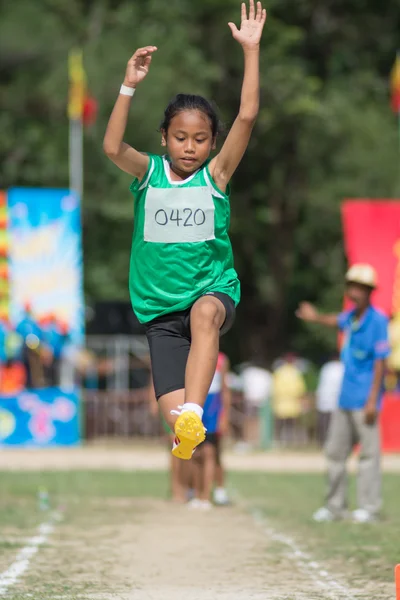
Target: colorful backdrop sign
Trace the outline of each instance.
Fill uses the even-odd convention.
[[[72,342],[78,344],[82,343],[84,324],[84,309],[83,298],[80,204],[78,195],[66,189],[46,189],[12,188],[7,192],[8,216],[9,265],[11,320],[15,323],[19,322],[25,311],[25,306],[29,305],[37,319],[45,318],[51,314],[68,327]]]
[[[0,319],[5,319],[6,321],[9,317],[10,295],[9,287],[8,264],[8,250],[9,242],[7,208],[7,196],[5,192],[0,191]]]
[[[0,396],[0,446],[27,446],[44,447],[56,445],[77,445],[80,439],[78,405],[78,391],[65,392],[58,388],[50,388],[35,391],[31,390],[25,391],[14,397]]]
[[[378,200],[347,200],[342,207],[342,213],[345,249],[349,264],[360,262],[366,262],[372,265],[378,271],[379,286],[373,297],[374,304],[390,315],[400,312],[400,201]]]

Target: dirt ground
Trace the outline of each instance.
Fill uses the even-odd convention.
[[[101,508],[114,512],[114,518],[102,524],[95,508],[82,529],[62,524],[48,546],[41,550],[34,563],[35,577],[43,583],[54,578],[55,573],[69,585],[70,595],[60,595],[58,590],[54,597],[97,600],[323,600],[334,597],[338,600],[346,599],[341,592],[333,596],[323,590],[284,553],[281,547],[256,526],[249,515],[236,508],[216,509],[206,513],[191,510],[186,506],[172,505],[164,501],[147,500],[127,500],[122,503],[112,501]]]
[[[145,445],[99,444],[72,448],[25,449],[0,447],[0,470],[58,470],[81,469],[153,470],[163,470],[169,467],[169,453],[167,448],[159,445]],[[248,470],[264,472],[323,472],[325,468],[325,461],[322,452],[311,453],[279,451],[239,454],[227,450],[224,454],[224,463],[228,470],[244,471]],[[383,456],[383,468],[385,472],[400,472],[400,455],[391,454]],[[349,469],[353,471],[357,465],[357,459],[354,455],[349,462]]]
[[[379,589],[349,590],[345,580],[341,589],[330,588],[323,570],[329,566],[323,565],[319,571],[297,557],[293,551],[254,520],[242,507],[214,508],[209,512],[192,511],[188,506],[177,506],[161,500],[128,498],[94,499],[89,507],[81,506],[77,497],[77,507],[71,507],[71,518],[59,523],[45,546],[41,547],[24,578],[15,585],[9,596],[13,600],[40,598],[64,600],[376,600],[390,600],[393,590],[385,584]],[[167,447],[125,447],[109,445],[67,449],[31,450],[0,450],[0,470],[119,469],[129,471],[167,468],[169,460]],[[323,455],[317,454],[275,452],[238,455],[227,451],[224,462],[229,470],[320,472],[325,468]],[[385,471],[400,472],[400,456],[387,456],[384,460]],[[329,573],[331,581],[335,581],[336,573]]]

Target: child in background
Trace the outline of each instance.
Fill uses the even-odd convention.
[[[225,471],[222,462],[223,438],[228,435],[229,431],[230,415],[232,399],[231,396],[231,391],[228,384],[228,376],[230,367],[230,363],[228,357],[221,353],[223,361],[222,369],[221,373],[222,377],[222,407],[218,425],[216,452],[216,462],[214,482],[215,484],[213,495],[213,503],[219,506],[224,506],[230,504],[230,500],[225,485]]]
[[[218,504],[228,504],[228,499],[224,484],[224,476],[220,460],[220,437],[222,432],[226,431],[229,418],[230,395],[226,383],[226,378],[229,368],[229,361],[223,353],[219,353],[216,371],[204,406],[203,423],[206,429],[205,441],[198,447],[192,459],[193,467],[193,475],[195,496],[190,502],[191,507],[206,510],[212,508],[211,499],[214,483],[218,475],[219,487],[215,490],[214,497]]]

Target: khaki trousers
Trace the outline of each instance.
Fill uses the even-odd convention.
[[[333,413],[330,425],[325,450],[328,463],[328,490],[326,502],[327,507],[336,517],[341,517],[347,508],[347,481],[346,462],[356,444],[360,444],[359,465],[357,481],[357,494],[358,508],[365,509],[373,515],[378,516],[382,506],[380,455],[380,437],[378,420],[372,425],[365,424],[364,410],[349,411],[338,409]]]

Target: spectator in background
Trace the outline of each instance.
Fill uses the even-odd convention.
[[[229,502],[228,496],[224,486],[224,473],[222,468],[220,452],[221,434],[226,433],[230,407],[230,392],[228,388],[226,379],[229,368],[229,362],[226,356],[219,352],[216,370],[204,405],[203,422],[206,429],[206,438],[197,448],[191,461],[194,464],[192,468],[195,496],[189,503],[192,508],[207,510],[211,508],[211,498],[215,481],[217,478],[217,486],[214,492],[214,500],[216,504],[223,505]]]
[[[229,428],[232,439],[239,444],[243,443],[244,437],[245,416],[243,392],[243,383],[240,375],[233,371],[230,371],[226,377],[227,384],[230,394],[231,407]]]
[[[31,336],[37,337],[38,341],[42,340],[42,331],[40,327],[34,317],[30,303],[25,303],[24,308],[24,315],[15,328],[15,331],[25,340]]]
[[[22,338],[22,362],[26,370],[27,376],[27,387],[34,388],[43,387],[45,384],[45,376],[44,372],[41,352],[43,339],[43,334],[41,329],[34,318],[30,303],[26,303],[24,308],[25,312],[22,319],[17,325],[15,329],[16,333]]]
[[[222,460],[223,440],[229,433],[231,416],[232,396],[231,390],[229,386],[229,374],[230,362],[227,356],[221,353],[223,362],[222,371],[222,387],[221,391],[222,407],[218,423],[217,438],[215,475],[214,480],[215,486],[213,494],[213,498],[214,504],[221,506],[229,505],[230,501],[225,485],[225,471]]]
[[[317,422],[317,439],[320,444],[324,446],[326,439],[332,413],[337,409],[341,389],[344,371],[344,365],[339,359],[338,354],[332,356],[331,360],[324,364],[320,372],[316,394]]]
[[[270,372],[255,361],[253,361],[242,366],[241,371],[245,412],[245,444],[244,448],[254,445],[258,445],[260,438],[260,414],[261,408],[269,399],[271,392],[271,387],[272,377]]]
[[[340,314],[322,314],[312,305],[308,303],[301,304],[296,315],[303,320],[339,328],[343,331],[345,336],[341,357],[344,364],[344,375],[339,400],[339,405],[332,417],[326,445],[329,484],[326,505],[314,514],[314,520],[320,522],[343,518],[346,513],[347,503],[346,462],[356,443],[360,443],[360,458],[358,478],[358,509],[353,512],[353,521],[361,523],[370,522],[378,517],[382,506],[380,456],[380,442],[378,416],[381,404],[385,361],[389,354],[388,329],[388,319],[371,305],[371,294],[378,284],[375,270],[370,265],[356,264],[351,267],[346,275],[346,295],[355,307]]]
[[[61,360],[63,351],[68,339],[68,326],[58,321],[55,314],[51,314],[42,322],[43,340],[49,351],[48,363],[46,366],[47,380],[50,386],[60,386],[61,368]]]
[[[272,385],[272,406],[275,419],[276,435],[279,442],[286,443],[295,440],[296,422],[302,413],[302,401],[306,392],[306,387],[303,375],[299,367],[296,363],[296,356],[290,353],[285,356],[282,364],[276,368],[273,374]]]

